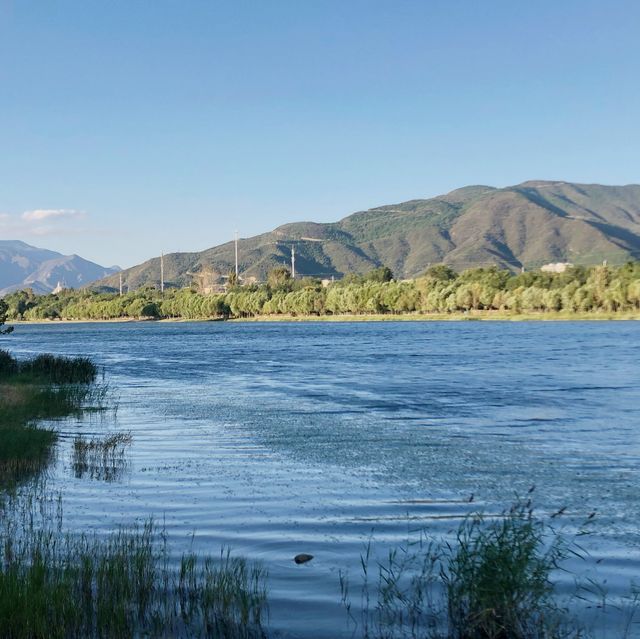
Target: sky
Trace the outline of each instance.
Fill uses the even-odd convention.
[[[0,239],[18,239],[67,254],[76,253],[105,265],[131,266],[163,252],[200,250],[231,240],[236,229],[245,238],[293,221],[334,221],[361,209],[444,193],[469,184],[505,186],[536,178],[623,185],[640,181],[640,3],[635,0],[416,0],[170,0],[0,0]]]

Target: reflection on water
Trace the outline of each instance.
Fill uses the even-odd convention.
[[[7,343],[19,354],[45,351],[93,356],[105,367],[107,378],[121,396],[114,424],[65,424],[58,462],[49,481],[51,488],[62,490],[66,524],[99,532],[153,515],[163,519],[178,552],[192,546],[199,551],[216,555],[221,545],[230,545],[236,553],[264,561],[270,573],[271,626],[290,637],[350,637],[346,616],[340,606],[339,571],[358,573],[359,554],[372,534],[381,553],[423,529],[434,537],[450,534],[465,514],[477,508],[496,513],[535,483],[538,507],[548,514],[566,506],[566,526],[597,511],[592,534],[583,542],[594,558],[576,568],[606,583],[610,597],[626,593],[640,566],[638,547],[639,488],[640,324],[633,322],[571,323],[400,323],[370,324],[237,324],[225,323],[20,326]],[[74,438],[99,438],[108,432],[130,432],[134,440],[124,455],[127,467],[89,482],[90,470],[75,472],[73,457]],[[292,558],[301,552],[315,555],[312,562],[296,566]],[[561,592],[572,590],[571,577],[559,575]]]

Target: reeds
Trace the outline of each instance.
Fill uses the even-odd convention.
[[[0,533],[0,627],[6,639],[26,639],[82,637],[92,638],[151,637],[209,637],[239,639],[263,637],[262,624],[266,608],[265,572],[262,567],[224,551],[217,561],[190,554],[183,557],[178,571],[170,567],[168,544],[163,530],[150,521],[141,526],[119,530],[105,539],[89,535],[75,536],[62,534],[48,526],[37,528],[28,514],[18,524],[15,517]]]
[[[18,364],[16,359],[6,350],[0,348],[0,377],[8,376],[17,374],[18,369]]]
[[[455,543],[446,545],[442,574],[448,606],[449,636],[455,639],[542,639],[561,636],[562,613],[553,596],[552,572],[566,556],[571,544],[553,530],[548,523],[534,516],[530,501],[518,501],[503,516],[487,521],[482,514],[476,514],[464,520],[457,533]]]
[[[40,494],[39,472],[48,463],[57,434],[53,429],[35,427],[39,421],[79,415],[88,410],[104,410],[109,387],[94,384],[98,369],[88,360],[41,356],[21,364],[4,351],[0,351],[0,486],[15,488],[5,494],[0,511],[0,635],[6,639],[158,637],[206,637],[246,639],[263,636],[262,623],[266,608],[266,574],[262,567],[223,551],[218,560],[185,554],[177,571],[171,564],[166,535],[150,521],[142,526],[119,530],[103,539],[88,535],[63,534],[60,501],[57,514],[47,511],[48,500]],[[131,444],[131,433],[114,433],[101,437],[75,437],[72,449],[72,465],[77,475],[107,480],[116,479],[123,468],[125,448]],[[36,480],[21,487],[19,481],[27,476]]]
[[[87,478],[106,481],[114,481],[120,478],[127,467],[125,452],[132,441],[131,432],[109,433],[102,437],[87,438],[79,435],[74,438],[71,455],[71,463],[76,478]]]
[[[47,465],[52,445],[58,436],[53,429],[39,427],[37,422],[72,416],[79,416],[87,411],[100,411],[105,409],[109,390],[107,384],[94,384],[97,374],[96,366],[85,358],[71,358],[43,355],[20,363],[6,351],[0,351],[0,486],[20,479]]]
[[[587,558],[574,536],[584,534],[593,516],[580,523],[579,532],[565,535],[555,524],[557,519],[536,518],[530,499],[518,501],[507,511],[498,516],[471,515],[463,519],[453,539],[429,540],[422,532],[417,539],[390,551],[385,558],[374,562],[372,544],[368,544],[361,558],[360,615],[354,615],[348,576],[342,572],[340,578],[343,604],[362,639],[556,639],[587,636],[581,622],[569,614],[554,594],[553,575],[568,557]],[[637,611],[638,597],[628,600],[627,618],[633,619]],[[576,576],[576,601],[587,595]]]
[[[31,359],[19,362],[6,351],[0,351],[0,376],[21,376],[28,381],[55,384],[90,384],[96,380],[98,373],[97,366],[87,357],[69,357],[46,354],[39,355]]]

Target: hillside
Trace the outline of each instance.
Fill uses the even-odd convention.
[[[106,268],[75,255],[66,256],[56,252],[31,246],[21,241],[0,240],[0,296],[15,290],[30,288],[37,293],[49,293],[59,284],[66,288],[78,288],[117,271],[117,267]]]
[[[297,274],[323,277],[340,276],[348,272],[363,272],[381,265],[388,265],[399,278],[418,276],[430,264],[443,262],[458,270],[492,264],[513,270],[537,268],[548,262],[568,261],[578,264],[594,264],[606,259],[613,264],[640,258],[640,185],[618,186],[588,185],[546,181],[533,181],[501,189],[485,186],[468,186],[438,197],[379,207],[355,213],[335,223],[300,222],[283,225],[271,232],[238,241],[241,277],[262,280],[275,265],[290,264],[291,247],[295,246]],[[197,280],[206,284],[218,281],[234,267],[233,241],[196,253],[176,253],[164,256],[165,280],[168,285],[182,286]],[[123,279],[131,290],[144,285],[159,285],[159,257],[123,272]],[[108,276],[98,284],[116,288],[117,278]]]

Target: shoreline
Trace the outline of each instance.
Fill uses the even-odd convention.
[[[450,322],[461,321],[524,321],[528,322],[561,321],[640,321],[640,312],[600,313],[565,313],[559,312],[510,314],[497,311],[472,311],[467,314],[459,313],[432,313],[428,314],[410,313],[394,315],[390,314],[352,314],[309,316],[277,315],[265,315],[243,318],[234,318],[227,321],[236,323],[241,322],[252,323],[250,322],[402,322],[411,321],[415,322],[444,321]]]
[[[23,320],[6,322],[8,326],[34,325],[148,323],[180,323],[193,322],[198,323],[227,321],[233,323],[324,322],[380,322],[479,321],[541,322],[550,321],[640,321],[640,311],[577,313],[555,312],[525,313],[506,313],[498,311],[471,311],[467,313],[439,313],[371,314],[309,315],[261,315],[243,318],[203,318],[199,319],[167,318],[158,320],[152,319],[121,318],[105,319],[81,319]]]

